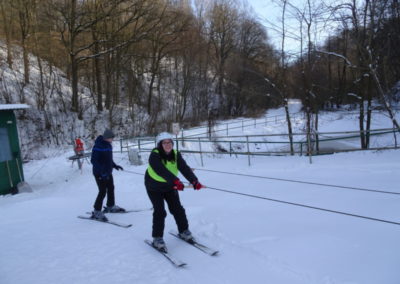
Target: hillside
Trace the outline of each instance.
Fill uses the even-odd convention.
[[[88,141],[93,139],[107,127],[112,127],[117,134],[134,133],[140,126],[132,122],[125,111],[116,111],[112,113],[106,110],[101,113],[97,112],[95,107],[89,99],[92,95],[90,89],[83,86],[79,87],[81,93],[83,108],[82,119],[79,119],[79,114],[71,111],[71,86],[66,74],[57,68],[41,60],[41,69],[38,64],[38,58],[31,54],[29,58],[31,66],[30,81],[28,85],[23,85],[23,68],[20,48],[15,47],[13,68],[11,70],[4,60],[6,51],[3,42],[0,41],[0,87],[0,103],[27,103],[31,108],[25,111],[17,111],[18,126],[23,156],[24,160],[45,158],[49,153],[53,153],[65,148],[71,148],[72,139],[79,136]]]

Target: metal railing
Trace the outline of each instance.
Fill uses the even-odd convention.
[[[294,151],[290,151],[290,145],[287,132],[277,134],[249,135],[241,135],[213,137],[211,140],[206,137],[175,137],[175,146],[181,153],[196,154],[200,155],[202,167],[204,164],[203,159],[203,155],[217,154],[234,156],[243,155],[247,155],[249,165],[251,164],[250,157],[252,156],[305,155],[309,156],[308,150],[307,133],[292,133],[293,138]],[[319,155],[353,151],[370,150],[398,149],[397,140],[397,129],[387,128],[385,129],[375,129],[367,131],[316,132],[310,137],[311,151],[311,155]],[[121,152],[128,151],[128,148],[135,148],[140,152],[149,152],[156,146],[155,137],[138,137],[130,140],[131,144],[123,146],[123,143],[121,139]],[[360,145],[360,137],[361,133],[369,133],[370,137],[376,137],[384,135],[394,135],[393,143],[377,147],[372,145],[367,149],[362,149]],[[327,146],[328,142],[337,141],[347,141],[351,141],[351,145]],[[283,140],[277,141],[272,140],[278,138],[283,138]],[[321,136],[328,136],[332,137],[321,138]]]
[[[271,116],[263,118],[245,119],[237,121],[232,122],[218,123],[213,127],[214,129],[210,132],[214,134],[222,132],[226,132],[226,136],[229,136],[229,131],[239,129],[243,130],[248,127],[256,127],[261,124],[267,125],[272,122],[276,123],[281,122],[286,122],[286,118],[285,113],[281,115]],[[203,132],[194,134],[185,135],[185,129],[181,129],[180,133],[181,133],[180,137],[195,137],[203,135],[208,135],[209,133],[208,131]],[[291,120],[294,120],[304,113],[301,112],[291,113]],[[193,130],[202,129],[207,129],[207,126],[203,125],[204,126],[200,126],[186,130],[187,131],[193,132]],[[283,119],[279,117],[284,117]]]
[[[280,117],[285,116],[284,113],[283,115],[279,115],[262,118],[249,119],[245,119],[237,121],[224,123],[217,123],[213,128],[211,132],[214,135],[218,133],[225,132],[227,137],[235,137],[233,136],[229,136],[229,131],[238,129],[242,129],[242,132],[245,128],[252,127],[256,127],[261,124],[267,125],[267,124],[272,122],[276,123],[281,122],[286,122],[286,118],[282,119],[277,119]],[[122,153],[125,147],[127,149],[133,146],[134,148],[135,143],[144,145],[146,144],[155,145],[155,136],[144,136],[140,137],[125,137],[120,140],[120,148]],[[185,133],[200,129],[207,129],[208,126],[204,125],[191,128],[187,130],[183,129],[180,130],[180,138],[176,134],[176,139],[187,139],[191,137],[198,137],[207,136],[211,133],[206,130],[203,132],[192,134],[185,135]],[[302,112],[298,112],[290,115],[292,120],[296,119]]]

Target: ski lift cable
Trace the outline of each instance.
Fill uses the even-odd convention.
[[[391,224],[396,225],[400,225],[400,223],[398,222],[382,219],[366,216],[345,212],[329,209],[314,206],[298,203],[281,200],[250,194],[239,192],[223,189],[212,187],[207,186],[206,188],[209,189],[222,192],[258,199],[290,205],[316,210],[332,213],[337,214],[353,217],[379,222]],[[145,174],[131,171],[124,170],[124,172],[143,176]]]
[[[378,193],[387,194],[400,195],[400,192],[386,191],[381,190],[364,188],[347,186],[335,185],[322,183],[310,182],[298,180],[287,179],[271,177],[244,174],[213,170],[203,169],[195,169],[201,171],[205,171],[219,173],[233,175],[249,177],[274,180],[280,181],[297,183],[314,185],[328,187],[338,188],[342,189],[346,189],[362,191]]]
[[[316,210],[328,212],[348,216],[365,219],[373,221],[381,222],[386,223],[397,225],[400,225],[400,223],[398,222],[382,219],[371,217],[345,212],[334,210],[318,207],[313,206],[304,204],[291,202],[282,200],[275,199],[244,193],[221,189],[210,187],[206,187],[209,189],[243,196],[265,200],[285,204],[302,207]]]
[[[40,168],[35,171],[30,177],[30,179],[31,179],[37,175],[48,163],[51,160],[49,159],[47,159]],[[61,152],[65,150],[62,148],[58,150],[57,150],[55,154],[51,155],[51,158],[53,158],[58,157]]]

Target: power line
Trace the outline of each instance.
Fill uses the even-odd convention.
[[[132,172],[134,171],[123,170],[123,172],[125,172],[133,174],[145,176],[144,175],[143,173]]]

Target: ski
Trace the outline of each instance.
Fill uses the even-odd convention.
[[[124,228],[128,228],[132,226],[132,224],[126,224],[113,221],[107,220],[109,221],[103,221],[95,219],[90,217],[84,216],[77,216],[78,218],[90,220],[99,222],[104,223],[112,224],[113,225]]]
[[[153,208],[146,208],[142,209],[133,209],[127,210],[124,212],[121,213],[132,213],[141,212],[153,210]]]
[[[211,256],[215,256],[220,252],[205,245],[200,243],[195,240],[187,241],[183,239],[176,233],[171,231],[170,234],[183,241],[195,247],[201,251]]]
[[[169,253],[166,251],[164,251],[160,250],[153,246],[152,242],[151,241],[146,239],[147,240],[144,240],[146,244],[147,244],[160,253],[165,257],[176,267],[183,267],[187,265],[187,264],[179,260],[174,257]]]
[[[116,214],[133,213],[142,212],[151,210],[154,208],[147,208],[143,209],[135,209],[127,210],[120,212],[107,212],[104,210],[103,209],[103,213],[107,214],[111,213],[109,214]],[[86,214],[92,214],[92,212],[86,212]]]

